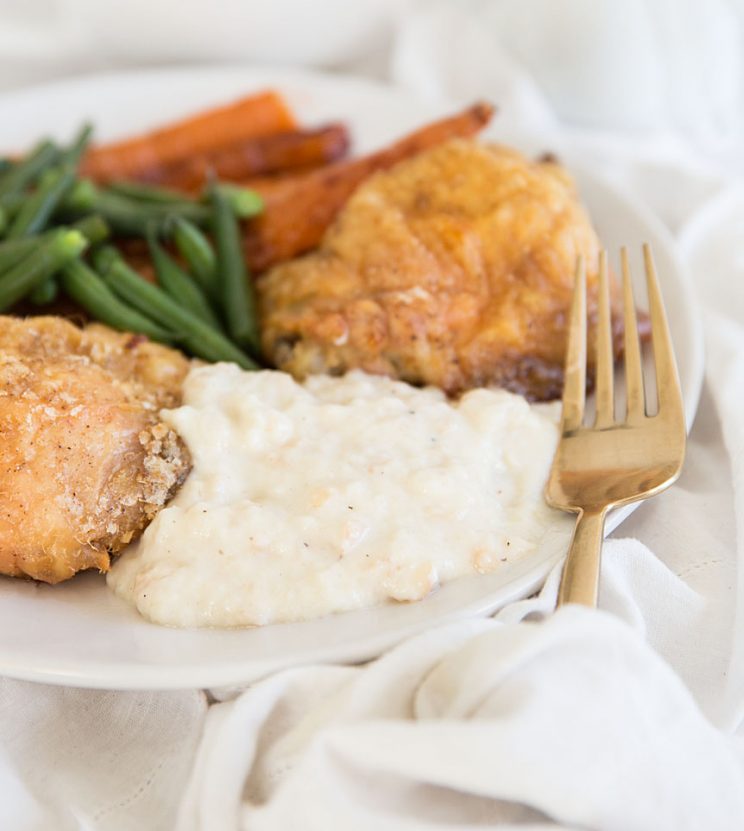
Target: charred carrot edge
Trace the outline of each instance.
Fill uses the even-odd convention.
[[[432,123],[410,134],[387,148],[362,158],[339,162],[299,176],[287,176],[277,180],[252,180],[250,186],[262,193],[266,206],[264,214],[247,225],[244,235],[244,252],[252,270],[259,271],[312,249],[319,244],[324,233],[356,188],[372,174],[453,138],[468,138],[483,129],[493,116],[494,108],[489,103],[479,102],[461,113]]]
[[[202,188],[212,175],[224,181],[241,181],[251,177],[315,167],[340,160],[347,154],[350,142],[348,130],[343,124],[331,124],[316,129],[290,131],[272,135],[247,138],[202,154],[196,154],[168,165],[160,165],[139,175],[140,180],[185,191],[196,191]]]
[[[286,102],[277,92],[270,90],[239,99],[230,104],[202,112],[143,135],[92,148],[83,159],[81,174],[102,181],[137,178],[139,172],[174,163],[191,155],[209,152],[217,147],[231,144],[248,138],[289,131],[296,128],[296,121]]]

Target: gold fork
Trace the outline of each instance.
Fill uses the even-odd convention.
[[[595,399],[596,413],[592,426],[584,426],[586,366],[586,280],[584,263],[579,260],[572,304],[566,362],[560,437],[546,490],[547,502],[557,508],[579,514],[562,575],[557,604],[574,603],[596,606],[604,524],[608,509],[653,496],[672,484],[679,475],[684,458],[686,435],[684,410],[673,349],[650,247],[643,246],[656,378],[657,413],[648,415],[635,309],[627,251],[621,251],[624,302],[626,411],[623,418],[615,420],[614,376],[608,268],[606,252],[600,255]]]

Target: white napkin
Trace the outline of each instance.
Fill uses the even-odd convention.
[[[744,260],[735,245],[744,235],[744,190],[702,205],[744,170],[742,131],[742,3],[632,2],[517,3],[509,0],[461,0],[459,4],[417,3],[398,29],[391,66],[393,80],[419,93],[459,101],[484,96],[500,102],[499,130],[529,149],[534,141],[579,151],[647,200],[682,238],[706,312],[707,380],[683,475],[676,487],[641,507],[605,546],[600,614],[569,608],[551,617],[558,576],[555,572],[539,597],[513,604],[491,621],[475,621],[438,629],[402,645],[367,667],[307,667],[281,673],[209,706],[203,693],[107,693],[58,689],[6,680],[0,683],[0,827],[31,831],[44,829],[213,831],[358,828],[463,831],[480,827],[616,829],[736,829],[744,826],[744,746],[735,731],[744,719],[744,526]],[[101,52],[81,36],[55,67],[100,66]],[[79,0],[73,24],[64,1],[44,0],[60,14],[64,31],[91,32]],[[43,72],[45,51],[30,49],[26,78]],[[140,43],[129,56],[122,40],[113,51],[122,60],[142,58]],[[2,50],[7,66],[22,66],[24,54]],[[148,31],[149,56],[157,54],[157,32]],[[126,25],[136,29],[139,4],[133,4]],[[211,53],[202,40],[200,59]]]
[[[743,769],[728,741],[704,720],[678,678],[651,650],[641,647],[635,633],[612,616],[570,606],[544,622],[506,623],[482,620],[439,629],[408,641],[367,668],[318,667],[284,672],[256,685],[236,701],[212,706],[188,796],[182,807],[179,831],[234,828],[237,815],[244,829],[337,828],[406,830],[415,828],[460,829],[486,825],[607,829],[732,829],[744,816]]]
[[[683,250],[697,279],[704,308],[707,354],[707,380],[721,421],[724,445],[731,461],[734,511],[737,535],[737,566],[727,590],[734,597],[732,629],[729,644],[730,659],[727,684],[723,686],[727,697],[724,707],[730,714],[729,725],[741,727],[744,722],[744,427],[741,414],[744,409],[744,231],[744,180],[730,185],[695,214],[681,234]]]

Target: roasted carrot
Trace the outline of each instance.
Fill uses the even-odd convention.
[[[222,181],[239,181],[254,177],[285,171],[306,169],[337,161],[344,157],[348,151],[349,139],[348,129],[342,124],[332,124],[317,129],[290,131],[268,136],[251,137],[201,154],[196,154],[168,165],[159,165],[150,170],[140,172],[139,180],[192,192],[201,189],[213,174]]]
[[[251,181],[251,186],[263,195],[266,207],[263,215],[247,223],[244,237],[244,251],[252,270],[259,271],[312,249],[318,245],[324,233],[355,189],[372,174],[452,138],[466,138],[475,134],[488,124],[495,110],[490,104],[479,102],[457,115],[435,122],[414,132],[385,149],[361,158],[335,163],[301,175]]]
[[[231,104],[202,112],[143,135],[91,148],[83,159],[82,174],[105,182],[117,179],[136,179],[141,172],[177,162],[195,154],[207,153],[217,147],[228,145],[253,137],[269,135],[294,129],[296,122],[285,101],[277,92],[268,91],[243,98]]]

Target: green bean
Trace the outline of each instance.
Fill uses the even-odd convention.
[[[126,264],[120,252],[113,245],[106,245],[94,249],[92,256],[93,265],[98,274],[103,277],[116,265],[123,262]],[[128,267],[137,276],[144,279],[132,269]]]
[[[6,270],[17,263],[32,252],[39,244],[39,238],[25,238],[0,243],[0,276]]]
[[[188,211],[198,202],[182,192],[169,188],[152,185],[135,181],[119,181],[108,184],[107,191],[149,205],[169,205],[174,206],[174,210],[184,209]],[[216,185],[222,190],[236,213],[241,218],[250,218],[262,212],[264,205],[262,197],[254,190],[238,185],[223,183]],[[209,201],[208,193],[205,200]]]
[[[72,224],[70,227],[80,231],[92,245],[98,244],[107,239],[111,233],[109,226],[101,216],[93,214]]]
[[[82,127],[70,147],[64,152],[64,156],[66,163],[70,164],[73,168],[77,168],[89,144],[93,131],[92,124],[86,123]]]
[[[189,212],[197,202],[182,192],[169,188],[152,185],[135,181],[119,181],[108,184],[107,191],[149,205],[172,205],[176,211],[183,209]],[[220,182],[217,186],[224,193],[237,215],[241,218],[249,218],[261,213],[264,207],[263,199],[258,192],[242,186]],[[209,201],[208,193],[205,200]]]
[[[211,219],[211,209],[206,205],[184,199],[179,203],[158,204],[154,203],[146,205],[140,202],[139,208],[144,211],[148,219],[158,220],[162,223],[172,216],[179,216],[187,219],[199,225],[207,225]],[[130,203],[135,209],[138,203]]]
[[[98,189],[94,182],[88,179],[77,179],[64,201],[62,207],[63,211],[69,211],[83,213],[94,212],[97,198],[99,194]]]
[[[55,273],[62,267],[81,253],[87,245],[86,239],[79,231],[63,229],[54,233],[49,239],[39,243],[34,251],[0,276],[0,310],[5,309],[17,302]]]
[[[243,352],[221,334],[192,313],[180,306],[159,288],[147,282],[127,265],[115,249],[105,246],[95,253],[94,262],[107,286],[121,298],[176,334],[181,342],[191,353],[208,361],[231,361],[246,369],[254,370],[259,367]]]
[[[11,193],[0,196],[0,205],[10,220],[15,215],[28,198],[29,194],[25,192],[19,192],[15,193]]]
[[[214,185],[226,198],[236,216],[242,219],[248,219],[256,216],[263,212],[265,206],[263,199],[259,193],[254,190],[244,187],[227,183],[219,183]]]
[[[239,224],[234,212],[223,190],[213,185],[210,192],[210,198],[214,213],[213,224],[214,235],[216,243],[218,275],[222,297],[222,307],[231,337],[242,346],[248,346],[257,354],[259,347],[259,342],[253,286],[248,273],[241,246]]]
[[[154,322],[149,318],[122,302],[107,286],[97,273],[79,259],[74,259],[63,268],[60,277],[63,288],[67,295],[88,311],[96,319],[118,330],[136,332],[163,343],[173,343],[173,337],[171,333]]]
[[[38,188],[27,200],[20,209],[13,221],[7,235],[8,239],[13,239],[36,234],[43,230],[51,217],[63,199],[74,183],[74,170],[68,164],[46,172],[42,178]]]
[[[181,217],[174,217],[171,226],[173,240],[177,250],[186,262],[190,272],[210,298],[219,299],[219,287],[217,279],[217,263],[214,251],[209,241],[199,228],[189,221]]]
[[[171,215],[185,217],[198,224],[204,224],[209,221],[211,213],[208,207],[194,202],[186,202],[169,204],[139,203],[114,193],[102,191],[94,203],[94,210],[103,216],[115,231],[127,235],[143,236],[154,223],[159,230],[164,226]]]
[[[35,191],[24,191],[0,196],[0,205],[5,211],[8,217],[9,221],[15,218],[20,210],[28,201]],[[60,207],[60,211],[66,210],[66,206],[69,205],[69,201],[73,195],[85,190],[89,185],[85,184],[81,187],[77,181],[72,186],[68,193],[65,197]],[[78,214],[90,211],[93,203],[91,201],[86,209],[82,211],[83,204],[80,209],[76,209],[72,212]],[[44,181],[44,177],[50,172],[48,171],[41,177],[40,181]]]
[[[155,218],[147,215],[146,211],[135,203],[111,193],[100,192],[95,202],[95,210],[105,218],[115,233],[132,236],[144,236],[148,228]]]
[[[26,238],[10,240],[0,243],[0,275],[6,270],[14,265],[34,251],[39,246],[40,242],[39,237]]]
[[[151,225],[155,224],[159,230],[165,227],[171,216],[181,216],[201,225],[207,224],[211,216],[209,207],[183,196],[177,201],[138,201],[113,190],[97,188],[93,182],[84,179],[77,181],[62,205],[62,211],[64,215],[94,212],[100,214],[111,226],[113,230],[124,235],[144,236]]]
[[[43,306],[51,303],[57,298],[59,287],[56,277],[51,276],[31,291],[28,297],[33,304]]]
[[[47,240],[60,229],[54,229],[39,237],[28,237],[0,242],[0,274],[27,256],[39,246],[41,241]],[[87,239],[90,244],[98,244],[107,238],[111,232],[105,222],[98,215],[91,215],[71,224],[67,229],[79,231]]]
[[[211,307],[207,299],[197,284],[178,265],[166,252],[159,243],[154,232],[150,231],[147,236],[148,245],[159,283],[164,290],[168,294],[183,307],[202,319],[206,323],[215,328],[220,329],[220,322]]]
[[[6,171],[0,178],[0,197],[10,194],[19,193],[36,180],[44,171],[55,163],[59,156],[59,150],[50,140],[44,140],[29,155]]]
[[[195,203],[186,194],[167,188],[163,188],[134,181],[116,181],[108,184],[108,190],[118,195],[146,203],[165,204],[172,204]]]

